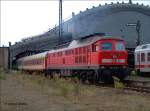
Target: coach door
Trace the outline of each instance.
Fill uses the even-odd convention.
[[[146,70],[144,69],[146,64],[146,53],[145,52],[141,52],[140,57],[141,55],[140,59],[140,63],[139,68],[140,66],[140,71],[144,72],[142,71]]]

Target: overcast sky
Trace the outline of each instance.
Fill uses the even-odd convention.
[[[0,45],[2,46],[3,45],[8,46],[8,42],[11,41],[13,45],[15,43],[13,42],[19,41],[23,38],[25,38],[33,36],[44,33],[44,32],[48,31],[49,28],[52,28],[56,25],[54,24],[58,24],[58,1],[56,0],[50,1],[52,0],[49,1],[1,1],[1,41]],[[111,3],[112,1],[108,0],[104,0],[94,1],[86,0],[78,1],[80,0],[75,1],[71,1],[67,0],[67,1],[64,0],[63,3],[63,19],[65,19],[65,20],[71,17],[72,12],[75,12],[75,14],[79,13],[79,11],[83,11],[87,9],[85,8],[90,8],[93,6],[97,6],[100,4]],[[142,3],[146,5],[150,5],[150,0],[139,0],[141,2],[138,3]],[[113,0],[113,3],[114,2],[121,1],[119,0]],[[137,0],[133,0],[133,1],[135,4],[138,0],[136,1]],[[128,0],[123,0],[126,2],[128,2]]]

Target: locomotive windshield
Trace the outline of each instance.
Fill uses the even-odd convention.
[[[106,43],[102,43],[102,50],[112,50],[112,43],[108,42],[104,42]]]
[[[125,50],[124,44],[121,42],[117,42],[115,45],[115,49],[118,51],[122,51]]]

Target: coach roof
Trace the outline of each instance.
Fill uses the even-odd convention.
[[[45,52],[36,54],[24,57],[19,60],[29,60],[42,58],[46,56],[48,52],[48,51]]]
[[[136,47],[135,52],[138,51],[150,50],[150,44],[142,44],[144,45],[140,45]]]

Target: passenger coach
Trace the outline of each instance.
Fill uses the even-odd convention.
[[[150,72],[150,44],[145,44],[143,45],[137,46],[135,50],[135,68],[138,72],[139,73],[146,73]]]

